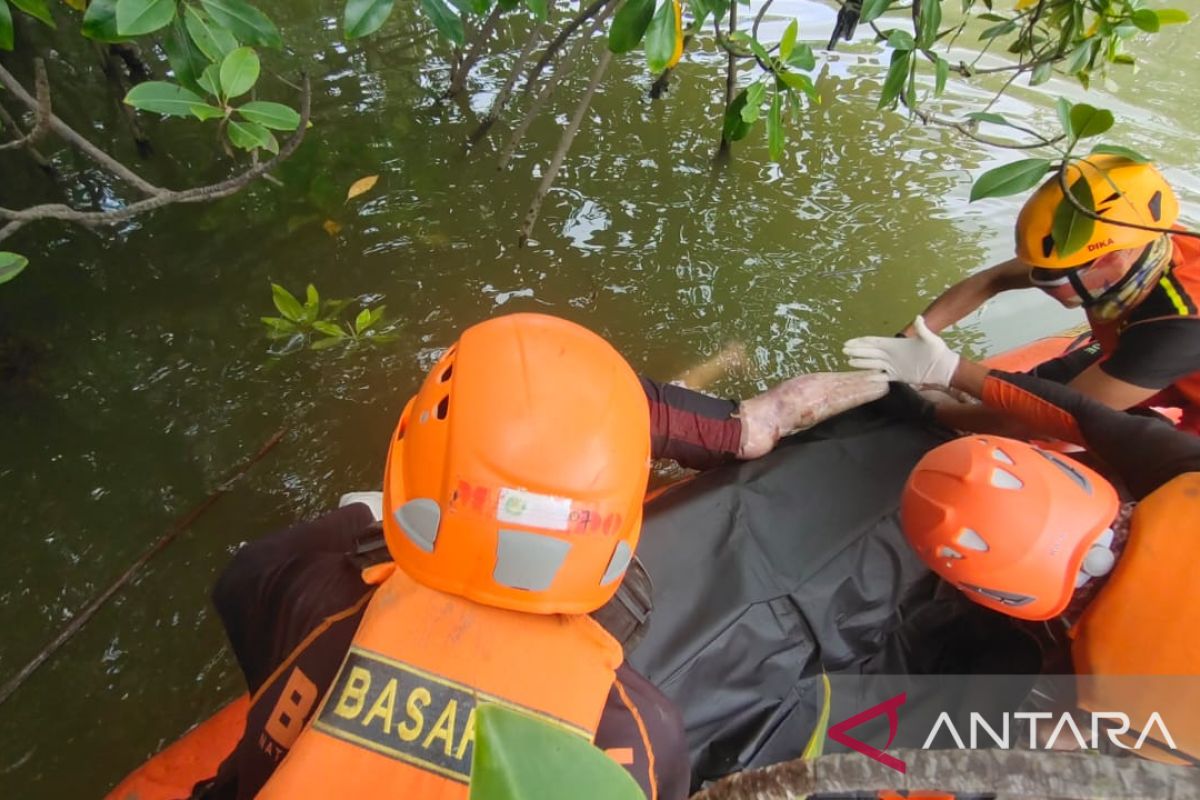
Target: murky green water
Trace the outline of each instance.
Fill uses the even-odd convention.
[[[297,55],[273,66],[313,73],[315,126],[303,148],[279,173],[284,188],[264,184],[214,206],[168,209],[104,237],[50,223],[28,228],[11,245],[35,263],[0,293],[0,345],[21,354],[22,375],[0,385],[0,489],[5,553],[0,568],[0,680],[12,674],[81,607],[274,431],[287,425],[287,440],[0,709],[0,797],[96,797],[123,773],[237,692],[240,680],[206,600],[213,578],[239,543],[331,506],[342,491],[378,485],[387,434],[422,372],[462,326],[497,313],[534,309],[562,314],[607,334],[640,370],[668,378],[735,340],[746,344],[752,364],[714,387],[734,395],[800,371],[839,367],[839,343],[850,333],[894,331],[956,277],[1009,254],[1018,198],[966,205],[970,174],[1011,157],[945,131],[919,128],[872,108],[882,74],[877,47],[866,41],[820,57],[821,106],[808,113],[783,166],[770,164],[760,131],[720,174],[710,171],[720,76],[711,53],[690,56],[665,103],[645,101],[640,63],[621,61],[607,79],[544,210],[531,247],[516,248],[516,228],[586,76],[569,81],[506,173],[495,170],[498,135],[466,156],[460,146],[504,74],[507,56],[492,56],[479,67],[464,106],[433,101],[446,73],[442,50],[408,43],[418,29],[411,19],[394,20],[381,40],[348,49],[335,44],[330,4],[274,3]],[[1126,78],[1118,99],[1094,93],[1090,100],[1118,111],[1120,140],[1161,160],[1182,197],[1188,222],[1200,223],[1199,110],[1193,95],[1200,70],[1193,25],[1169,30],[1159,38],[1167,57]],[[300,290],[311,280],[326,296],[383,298],[399,338],[386,346],[271,357],[257,317],[271,311],[269,280]],[[1064,327],[1076,319],[1034,296],[996,302],[955,336],[978,354]],[[58,112],[85,129],[121,130],[112,108],[80,93],[91,55],[69,47],[51,65]],[[210,139],[183,121],[146,122],[155,139],[181,150],[200,176],[218,174]],[[0,205],[56,198],[55,187],[7,152],[0,161]],[[1055,81],[1035,91],[1017,88],[998,110],[1052,120],[1054,92],[1089,98],[1076,85]],[[824,42],[835,13],[824,5],[792,0],[773,8],[801,18],[802,37]],[[154,158],[142,170],[163,184],[187,184],[189,170]],[[111,202],[112,187],[90,172],[77,202]],[[348,184],[369,173],[381,178],[369,195],[344,204]],[[265,94],[284,99],[287,87],[268,81]],[[954,102],[974,103],[978,96],[958,88]],[[323,230],[327,218],[343,226],[337,238]],[[63,153],[66,170],[89,168]],[[1174,4],[1200,14],[1198,0]]]

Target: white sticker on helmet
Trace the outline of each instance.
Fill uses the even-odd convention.
[[[497,521],[529,527],[560,531],[566,531],[569,524],[572,507],[571,499],[529,492],[525,490],[510,488],[500,488],[496,513]]]

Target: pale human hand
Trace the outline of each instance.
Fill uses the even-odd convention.
[[[793,432],[810,428],[838,414],[882,397],[888,390],[888,378],[880,371],[819,373],[796,376],[740,403],[738,413],[742,423],[742,432],[738,457],[742,459],[756,458],[770,452],[781,437]]]
[[[961,357],[950,349],[940,337],[929,330],[921,316],[917,316],[912,324],[917,336],[908,338],[868,336],[845,341],[843,352],[850,357],[849,364],[859,369],[880,370],[893,380],[915,385],[949,386]]]

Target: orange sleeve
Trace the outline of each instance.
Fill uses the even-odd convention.
[[[1003,411],[1018,419],[1041,434],[1080,445],[1086,445],[1078,420],[1067,410],[1043,396],[1036,394],[1005,379],[1003,373],[991,372],[984,381],[982,399],[986,405]]]

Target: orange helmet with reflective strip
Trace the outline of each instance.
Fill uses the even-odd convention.
[[[1018,618],[1041,621],[1061,614],[1075,590],[1092,578],[1107,574],[1113,565],[1111,525],[1121,507],[1113,485],[1091,469],[1060,454],[1048,452],[1021,441],[991,436],[968,436],[943,444],[927,453],[916,466],[904,488],[900,518],[907,538],[928,566],[979,604]]]
[[[384,534],[396,564],[419,583],[489,605],[535,613],[587,613],[603,605],[615,592],[637,545],[650,463],[649,413],[646,396],[633,369],[609,343],[581,326],[544,314],[518,314],[489,320],[469,328],[441,357],[403,412],[391,442],[384,479]]]
[[[1126,222],[1167,229],[1178,219],[1179,208],[1176,196],[1161,174],[1152,165],[1113,155],[1092,155],[1067,167],[1066,182],[1069,187],[1082,177],[1088,183],[1096,212],[1108,221],[1097,220],[1087,244],[1072,253],[1061,255],[1052,235],[1055,214],[1064,198],[1057,173],[1038,188],[1021,209],[1016,226],[1016,255],[1030,265],[1053,269],[1068,269],[1081,265],[1112,251],[1142,247],[1162,234],[1113,223]]]

